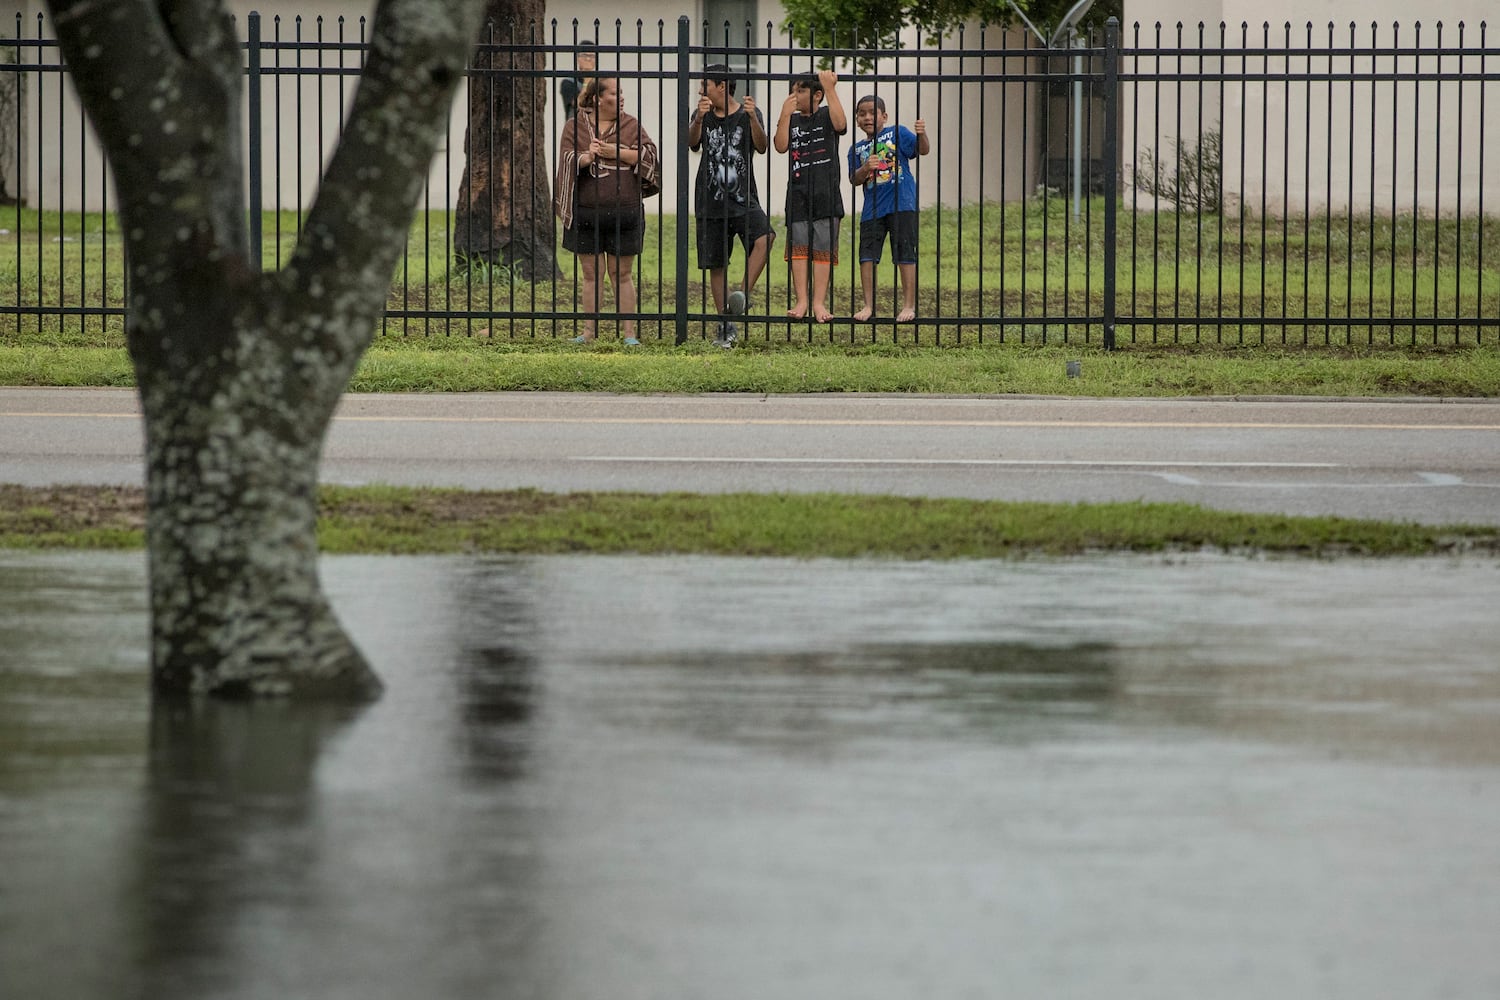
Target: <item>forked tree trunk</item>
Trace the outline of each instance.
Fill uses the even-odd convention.
[[[80,96],[110,157],[118,190],[130,283],[126,335],[145,415],[153,680],[157,693],[363,697],[379,691],[379,681],[329,609],[317,576],[317,478],[321,448],[333,411],[373,333],[478,20],[478,0],[379,0],[369,56],[344,133],[287,267],[264,275],[252,266],[242,182],[240,53],[227,10],[205,0],[51,0],[55,28]]]
[[[546,109],[550,78],[534,74],[547,68],[543,52],[526,53],[510,47],[544,44],[546,0],[486,0],[487,21],[479,33],[468,82],[468,121],[465,140],[466,159],[454,217],[454,253],[463,258],[502,264],[528,280],[549,281],[559,276],[555,252],[555,222],[552,209],[546,145]]]

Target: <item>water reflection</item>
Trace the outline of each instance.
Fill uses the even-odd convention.
[[[0,560],[0,790],[55,788],[57,781],[95,784],[120,777],[112,768],[119,759],[139,753],[146,742],[147,704],[141,682],[146,666],[146,626],[142,555],[104,556],[94,553],[63,553],[40,559]]]
[[[463,758],[468,775],[478,781],[515,779],[521,775],[530,737],[528,729],[541,690],[536,675],[537,664],[530,645],[537,631],[534,606],[524,566],[515,561],[485,561],[469,564],[453,573],[451,594],[457,607],[454,672],[460,687],[458,694],[464,740]]]
[[[148,776],[135,902],[141,913],[132,923],[141,936],[139,962],[146,996],[218,996],[239,978],[256,974],[244,964],[282,912],[304,909],[317,890],[315,876],[326,852],[342,849],[338,843],[328,843],[319,825],[316,768],[322,749],[358,716],[359,708],[277,703],[158,702],[152,713]]]
[[[614,661],[615,679],[593,697],[601,717],[622,722],[669,727],[707,739],[757,745],[786,752],[833,751],[859,740],[937,740],[974,739],[1015,743],[1054,736],[1061,725],[1107,719],[1117,707],[1121,684],[1115,650],[1105,643],[1054,646],[1014,642],[876,643],[803,652],[637,654]]]
[[[910,564],[662,559],[340,559],[324,563],[330,596],[388,684],[384,699],[355,713],[320,706],[147,704],[143,567],[137,556],[0,556],[0,997],[670,998],[990,996],[1000,981],[1018,995],[1262,997],[1299,982],[1319,996],[1496,996],[1500,966],[1491,942],[1500,928],[1500,622],[1491,611],[1496,571],[1489,563],[1279,564],[1237,560]]]

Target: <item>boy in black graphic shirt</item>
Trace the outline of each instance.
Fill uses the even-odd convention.
[[[709,270],[711,290],[717,312],[738,315],[746,311],[748,297],[766,264],[774,234],[758,199],[758,191],[751,167],[754,153],[765,153],[769,144],[763,120],[751,95],[740,102],[734,99],[735,83],[726,64],[705,66],[699,101],[688,126],[688,144],[693,151],[703,150],[695,183],[695,220],[699,267]],[[746,249],[747,257],[743,285],[727,296],[727,268],[736,237]],[[727,348],[733,346],[738,333],[732,320],[719,321],[714,343]]]
[[[794,306],[787,311],[791,318],[803,318],[810,311],[817,322],[829,322],[833,317],[827,303],[831,269],[837,262],[839,224],[844,212],[841,184],[842,177],[838,137],[846,133],[847,120],[836,90],[837,75],[829,69],[796,79],[781,111],[774,139],[777,152],[790,152],[786,207],[789,234],[786,260],[793,262]],[[812,273],[812,295],[809,303],[807,267],[810,260]]]

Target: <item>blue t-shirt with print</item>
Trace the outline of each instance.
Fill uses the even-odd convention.
[[[851,177],[872,155],[887,164],[874,172],[864,183],[864,202],[860,218],[867,220],[882,217],[897,211],[915,211],[917,207],[916,179],[911,172],[910,160],[918,155],[918,140],[915,133],[903,126],[887,125],[874,135],[855,142],[849,151],[848,164]]]

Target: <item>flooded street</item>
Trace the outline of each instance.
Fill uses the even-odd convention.
[[[561,1000],[1052,997],[1201,998],[1500,997],[1500,562],[1481,559],[1308,562],[1206,556],[930,563],[612,557],[324,559],[324,579],[341,615],[388,685],[384,699],[362,710],[230,704],[152,710],[148,697],[143,555],[0,553],[0,998],[555,998]]]

